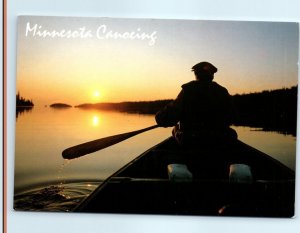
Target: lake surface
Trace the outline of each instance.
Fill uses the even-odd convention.
[[[131,114],[109,111],[87,110],[75,108],[57,109],[46,107],[39,108],[35,107],[30,111],[25,111],[18,115],[16,122],[15,167],[15,188],[14,209],[20,210],[63,211],[68,211],[89,194],[106,178],[150,147],[160,142],[171,134],[171,128],[158,128],[141,134],[115,145],[97,152],[72,160],[64,160],[61,155],[63,150],[74,145],[104,137],[144,128],[155,124],[154,116],[148,115]],[[240,140],[272,156],[295,171],[296,147],[296,138],[290,135],[285,135],[274,132],[265,132],[258,129],[246,127],[232,127],[237,131]]]

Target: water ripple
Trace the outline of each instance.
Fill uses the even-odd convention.
[[[95,189],[101,182],[80,182],[70,182],[57,185],[49,185],[41,187],[31,189],[21,193],[14,195],[14,210],[31,211],[63,211],[67,212],[71,210],[75,207]]]

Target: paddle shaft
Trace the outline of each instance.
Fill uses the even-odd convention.
[[[158,125],[154,125],[149,127],[142,129],[126,133],[111,136],[91,141],[81,144],[65,149],[62,153],[63,158],[66,159],[72,159],[76,158],[89,154],[116,144],[129,138],[139,134],[153,129],[159,127]]]

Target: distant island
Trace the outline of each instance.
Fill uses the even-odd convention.
[[[32,101],[32,100],[25,99],[23,96],[22,98],[19,92],[18,93],[16,96],[16,105],[17,109],[19,107],[27,107],[32,108],[34,105]]]
[[[24,113],[26,112],[30,112],[34,106],[33,101],[28,99],[26,99],[20,95],[19,91],[18,94],[16,96],[16,119],[18,119],[19,115]]]
[[[107,110],[111,110],[130,113],[147,114],[154,114],[166,105],[172,101],[170,98],[169,100],[165,100],[147,101],[130,102],[110,103],[102,103],[90,104],[88,103],[75,106],[76,108],[95,109]]]
[[[70,108],[73,106],[63,103],[53,103],[55,104],[51,104],[50,107],[55,108]]]

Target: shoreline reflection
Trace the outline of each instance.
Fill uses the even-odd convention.
[[[16,109],[16,121],[20,115],[21,116],[23,114],[31,112],[33,108],[32,106],[25,107],[21,107],[17,106]]]

